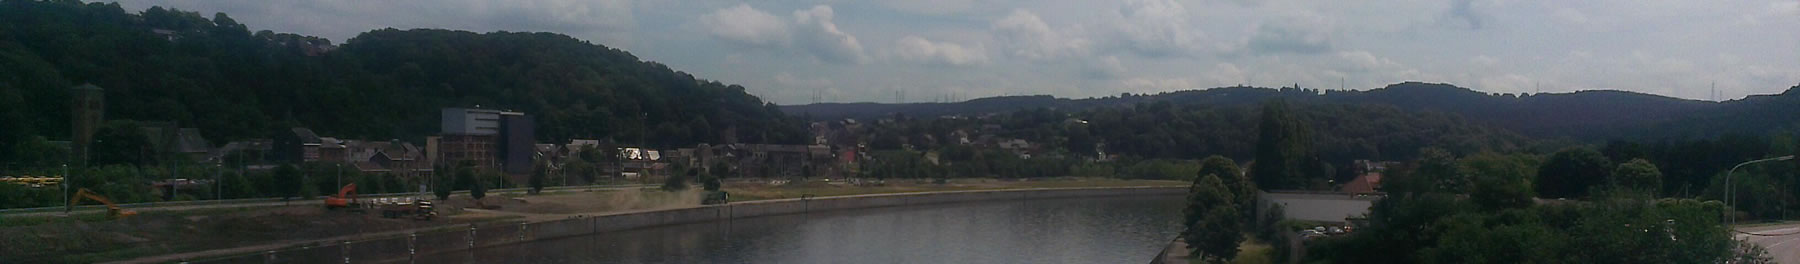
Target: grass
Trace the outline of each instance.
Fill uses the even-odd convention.
[[[1239,252],[1236,258],[1229,263],[1238,264],[1267,264],[1274,263],[1275,256],[1275,252],[1271,246],[1253,238],[1248,238],[1239,245]]]

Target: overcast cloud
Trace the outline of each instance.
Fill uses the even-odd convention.
[[[828,101],[930,101],[1039,93],[1074,98],[1240,85],[1367,89],[1405,81],[1445,82],[1489,92],[1515,93],[1616,89],[1695,99],[1712,99],[1709,84],[1716,83],[1724,99],[1780,92],[1800,81],[1800,0],[1664,1],[1616,0],[1584,1],[1419,0],[1344,1],[1278,0],[965,0],[871,1],[820,0],[728,1],[545,0],[446,0],[168,1],[121,1],[128,10],[140,11],[156,5],[209,14],[222,11],[253,28],[320,36],[341,43],[361,32],[381,28],[440,28],[476,31],[551,31],[618,48],[702,77],[746,86],[752,93],[781,104],[811,103],[815,97]]]

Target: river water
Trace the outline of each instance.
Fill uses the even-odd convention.
[[[1180,230],[1182,198],[1177,195],[1155,196],[1021,200],[848,210],[808,214],[750,218],[695,224],[667,226],[542,241],[421,257],[416,263],[1148,263]]]

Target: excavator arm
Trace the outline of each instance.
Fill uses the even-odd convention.
[[[137,211],[127,210],[122,208],[108,199],[86,188],[80,188],[72,197],[70,203],[72,205],[79,205],[83,199],[93,200],[101,203],[107,206],[109,218],[123,218],[132,216],[137,214]]]
[[[356,203],[355,199],[357,186],[354,183],[343,186],[337,194],[329,197],[326,197],[324,201],[326,208],[330,209],[335,208],[344,208],[351,207]]]

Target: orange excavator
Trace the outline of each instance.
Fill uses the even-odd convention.
[[[349,208],[356,209],[359,204],[356,199],[356,185],[354,183],[343,186],[337,194],[328,197],[324,199],[326,209]]]
[[[80,188],[73,196],[70,202],[71,205],[79,205],[83,199],[93,200],[102,203],[108,207],[108,219],[119,219],[137,215],[138,212],[124,209],[119,206],[108,199],[86,188]]]

